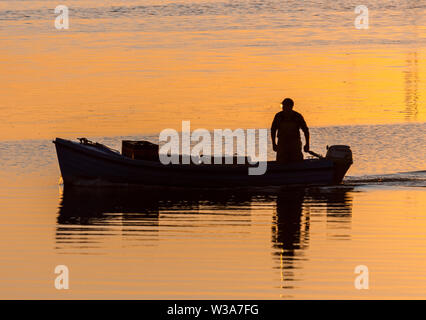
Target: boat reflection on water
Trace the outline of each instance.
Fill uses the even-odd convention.
[[[126,237],[130,234],[145,240],[156,238],[158,226],[159,206],[157,199],[150,197],[145,197],[135,191],[122,189],[111,189],[69,188],[65,187],[62,194],[56,228],[56,249],[67,253],[88,254],[94,254],[101,248],[108,239],[116,237]]]
[[[197,211],[201,205],[210,207],[213,209],[231,209],[236,206],[244,207],[250,205],[253,194],[245,191],[238,192],[226,190],[209,190],[161,189],[161,190],[138,188],[92,188],[70,187],[66,187],[63,192],[60,205],[58,219],[58,225],[65,224],[78,224],[85,225],[109,223],[117,217],[113,213],[120,214],[120,221],[122,225],[133,224],[135,218],[142,220],[151,221],[158,225],[159,213],[165,210],[180,210]]]
[[[196,243],[203,234],[212,235],[211,241],[215,241],[215,235],[229,235],[225,244],[231,251],[233,236],[257,237],[269,239],[272,225],[272,251],[276,266],[281,273],[281,288],[292,288],[295,284],[295,269],[302,268],[305,259],[304,252],[309,246],[312,230],[332,240],[349,240],[352,214],[352,187],[339,186],[335,187],[275,189],[271,192],[255,190],[157,190],[114,188],[95,189],[85,188],[64,188],[57,219],[56,238],[56,249],[63,253],[96,254],[100,251],[107,253],[117,242],[121,246],[154,246],[161,240],[190,239]],[[251,250],[235,246],[234,250]],[[116,241],[117,237],[124,241]]]
[[[158,220],[159,204],[157,199],[134,190],[114,189],[64,188],[61,201],[59,214],[57,219],[58,225],[114,225],[119,221],[121,225],[132,224],[137,224],[137,221],[144,222],[154,225],[158,225]]]
[[[129,241],[133,240],[138,241],[137,245],[145,245],[143,240],[150,241],[155,240],[160,229],[165,228],[197,227],[204,219],[193,221],[189,216],[194,213],[198,216],[204,215],[206,219],[211,220],[212,213],[219,220],[223,217],[222,222],[215,225],[232,225],[232,221],[250,225],[250,206],[253,194],[245,191],[238,192],[226,190],[207,190],[165,189],[160,190],[141,188],[81,188],[65,187],[62,194],[57,220],[56,237],[56,249],[67,249],[76,250],[82,253],[89,253],[90,249],[100,248],[108,237],[121,236]],[[163,223],[160,227],[160,219]]]
[[[305,260],[303,251],[308,248],[310,236],[311,219],[316,218],[320,220],[325,216],[326,224],[326,236],[335,239],[349,239],[350,235],[350,228],[352,213],[352,187],[333,187],[329,188],[305,188],[286,190],[281,190],[278,194],[276,202],[276,212],[273,218],[272,229],[272,241],[274,250],[274,255],[277,259],[281,273],[281,287],[285,289],[290,289],[294,287],[295,273],[295,269],[299,268],[297,262]]]

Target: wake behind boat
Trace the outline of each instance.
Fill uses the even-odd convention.
[[[65,185],[96,185],[100,186],[115,185],[127,185],[173,187],[231,187],[264,186],[309,185],[331,185],[341,183],[352,162],[352,152],[348,146],[329,146],[326,157],[285,164],[279,164],[275,161],[267,161],[267,171],[262,175],[248,175],[249,164],[172,164],[164,165],[160,161],[139,159],[134,159],[99,143],[93,143],[84,138],[78,142],[57,138],[53,141],[55,145],[63,181]]]

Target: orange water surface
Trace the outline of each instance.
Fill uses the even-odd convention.
[[[0,263],[0,299],[106,299],[296,299],[425,298],[426,286],[426,114],[425,109],[426,1],[362,0],[370,11],[369,29],[355,29],[355,3],[350,0],[263,0],[129,0],[68,0],[70,29],[57,31],[54,26],[56,1],[0,1]],[[122,139],[156,139],[163,128],[180,129],[182,120],[191,120],[191,128],[268,128],[284,97],[291,97],[311,128],[311,149],[324,153],[326,144],[349,144],[354,154],[354,162],[342,186],[332,187],[276,190],[191,191],[157,192],[150,190],[107,189],[68,190],[62,186],[52,139],[58,136],[73,139],[82,135],[119,149]],[[55,289],[55,266],[66,265],[70,273],[70,290]],[[369,269],[369,289],[359,290],[354,286],[356,266],[363,265]]]

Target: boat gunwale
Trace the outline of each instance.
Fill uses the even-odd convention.
[[[185,171],[197,172],[202,171],[214,171],[218,172],[229,171],[235,173],[247,172],[250,167],[255,168],[259,163],[250,165],[244,164],[171,164],[165,165],[160,162],[131,159],[124,156],[118,153],[107,153],[92,147],[88,147],[76,142],[70,140],[59,138],[52,141],[56,146],[58,144],[62,147],[72,149],[73,151],[85,154],[91,157],[100,159],[104,161],[116,163],[120,165],[129,165],[135,167],[150,167],[158,170]],[[305,159],[305,161],[316,164],[315,166],[302,166],[301,162],[285,165],[285,167],[281,166],[274,161],[267,161],[267,172],[271,173],[272,172],[277,173],[290,171],[292,172],[299,171],[334,170],[334,163],[332,160],[324,159]]]

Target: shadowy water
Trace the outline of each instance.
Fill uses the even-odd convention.
[[[307,189],[285,190],[281,190],[276,199],[276,214],[273,218],[272,231],[272,239],[273,247],[277,249],[274,254],[279,262],[279,267],[281,271],[281,288],[286,289],[292,289],[295,276],[295,261],[307,259],[304,253],[305,249],[309,246],[310,216],[310,209],[317,207],[326,207],[326,224],[332,224],[343,232],[335,236],[341,239],[345,238],[350,239],[350,232],[344,232],[350,225],[352,214],[352,197],[350,194],[354,188],[313,189],[305,188]]]
[[[151,190],[144,188],[119,189],[115,188],[96,189],[84,188],[65,188],[61,199],[56,226],[56,250],[61,253],[70,254],[97,254],[108,249],[108,238],[120,239],[124,246],[133,242],[140,251],[132,252],[133,255],[144,255],[143,247],[160,246],[162,242],[183,237],[191,241],[188,245],[189,251],[200,239],[196,239],[197,229],[203,229],[212,235],[218,234],[217,239],[211,238],[212,243],[220,239],[220,234],[225,231],[228,237],[238,237],[240,232],[248,236],[262,225],[259,220],[265,207],[273,211],[270,244],[274,264],[273,269],[278,270],[280,277],[273,286],[288,290],[294,288],[298,270],[304,267],[299,264],[308,258],[305,250],[309,247],[311,215],[322,214],[328,228],[339,231],[330,238],[351,240],[350,228],[352,213],[352,187],[337,187],[333,188],[272,188],[268,190],[251,189],[229,190],[189,190],[175,189]],[[193,267],[203,269],[203,265],[195,253],[193,259],[186,262]],[[238,250],[246,251],[251,249],[237,246],[232,249],[238,257]],[[222,250],[228,250],[235,245],[231,239]],[[170,254],[179,256],[179,252],[172,252],[174,246],[170,246]],[[203,250],[216,250],[210,244]],[[108,266],[103,266],[103,272],[108,273]],[[152,255],[147,259],[156,259]],[[212,278],[217,276],[212,272]]]
[[[81,235],[87,236],[90,230],[99,230],[108,231],[110,227],[120,226],[124,228],[126,236],[139,236],[140,227],[145,227],[151,231],[157,231],[165,225],[160,223],[162,214],[167,213],[175,214],[179,222],[186,219],[185,215],[194,214],[199,216],[200,220],[194,221],[191,225],[192,217],[187,220],[187,227],[197,227],[198,223],[208,220],[214,215],[227,217],[223,222],[229,222],[233,218],[249,226],[252,205],[272,204],[276,206],[276,213],[273,217],[272,228],[272,247],[278,249],[285,256],[291,257],[308,246],[309,232],[309,209],[316,207],[325,207],[327,220],[334,221],[345,224],[350,223],[352,203],[352,198],[349,194],[353,191],[354,187],[316,188],[285,188],[273,187],[268,190],[264,189],[245,189],[235,190],[207,189],[203,190],[167,189],[152,190],[145,188],[104,188],[66,187],[61,198],[57,219],[56,240],[59,250],[61,244],[78,242]],[[88,228],[95,225],[96,229]]]
[[[390,298],[423,297],[426,286],[424,279],[426,256],[424,229],[426,225],[424,187],[424,170],[402,174],[363,175],[348,178],[344,185],[333,187],[200,190],[129,188],[63,188],[45,178],[44,170],[52,175],[53,162],[37,161],[37,176],[27,174],[28,184],[20,184],[13,167],[3,171],[4,180],[9,184],[1,186],[0,249],[3,260],[0,269],[0,295],[6,298],[173,298],[249,298],[253,299],[308,298]],[[68,265],[71,276],[71,290],[58,292],[52,284],[55,265]],[[353,287],[354,269],[358,265],[368,265],[371,276],[371,290],[360,292]],[[22,159],[23,173],[32,166]],[[35,159],[43,159],[42,154],[34,154]]]
[[[67,246],[72,247],[83,239],[85,243],[89,243],[91,238],[95,244],[100,230],[102,236],[121,236],[128,239],[135,238],[143,241],[145,236],[150,240],[156,240],[160,229],[178,227],[184,223],[188,230],[216,217],[226,218],[217,222],[226,224],[234,220],[242,225],[250,225],[250,204],[257,195],[251,191],[209,190],[162,189],[154,190],[147,188],[81,188],[65,187],[62,195],[57,222],[56,236],[57,250],[67,249]],[[263,201],[270,198],[265,195],[255,201]],[[173,214],[177,218],[171,220],[167,218],[167,214]],[[193,219],[193,215],[197,215],[200,219]],[[118,232],[116,227],[121,227]]]

